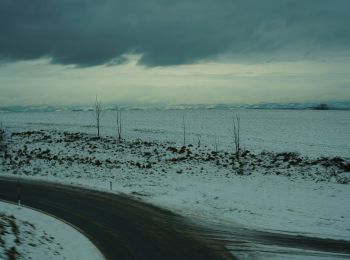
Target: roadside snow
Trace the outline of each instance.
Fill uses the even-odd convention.
[[[350,240],[350,209],[348,201],[350,195],[349,186],[329,183],[325,184],[315,183],[309,180],[291,180],[282,176],[234,176],[230,178],[223,179],[213,176],[205,180],[194,176],[190,178],[174,178],[167,188],[167,192],[148,199],[153,203],[167,207],[180,213],[234,225],[243,225],[254,228],[284,232],[293,232],[320,237],[326,237]]]
[[[0,259],[64,259],[71,260],[75,259],[94,260],[104,259],[100,252],[89,240],[76,230],[70,226],[54,218],[44,214],[24,207],[20,207],[10,204],[4,202],[0,202]]]

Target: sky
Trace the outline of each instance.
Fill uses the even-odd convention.
[[[85,105],[94,102],[96,95],[105,103],[126,104],[240,104],[274,102],[284,103],[299,102],[350,101],[350,1],[346,0],[149,0],[30,0],[0,0],[0,106],[25,105]]]

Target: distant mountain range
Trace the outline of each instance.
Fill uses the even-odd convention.
[[[239,105],[231,104],[213,104],[209,105],[205,104],[198,104],[190,105],[186,104],[180,105],[141,105],[137,106],[133,105],[128,106],[126,105],[120,107],[124,110],[140,110],[155,109],[160,110],[183,109],[252,109],[285,110],[302,110],[326,108],[328,110],[350,110],[350,101],[344,101],[340,102],[322,102],[322,107],[320,103],[313,102],[303,103],[271,103],[249,104],[243,104]],[[0,108],[0,112],[48,112],[71,111],[86,111],[93,110],[93,107],[85,106],[4,106]],[[107,105],[103,108],[106,110],[114,110],[117,108],[111,105]]]

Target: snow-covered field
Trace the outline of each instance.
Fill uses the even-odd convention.
[[[152,140],[176,142],[178,145],[182,144],[183,136],[183,115],[185,120],[187,142],[196,145],[201,138],[201,143],[213,149],[217,140],[219,150],[224,149],[232,150],[232,117],[238,114],[241,119],[241,125],[242,145],[249,150],[260,151],[298,152],[308,156],[337,156],[350,157],[350,111],[340,111],[292,110],[233,110],[199,109],[197,110],[131,110],[122,112],[123,124],[123,136],[128,140],[139,138],[148,141]],[[0,121],[11,130],[23,130],[54,129],[73,132],[96,133],[95,126],[94,111],[81,111],[79,112],[36,112],[12,113],[0,112]],[[116,136],[116,111],[105,111],[101,116],[102,134]]]
[[[123,143],[116,142],[115,112],[105,111],[102,118],[102,139],[95,138],[94,119],[93,112],[19,113],[5,113],[1,115],[8,137],[9,154],[0,168],[1,175],[46,180],[109,190],[112,183],[112,192],[123,192],[193,218],[233,225],[242,225],[254,228],[300,233],[323,237],[350,239],[350,171],[350,113],[345,111],[269,111],[245,110],[239,111],[217,110],[180,110],[158,111],[123,111]],[[232,115],[239,113],[241,120],[241,141],[244,148],[249,151],[243,153],[239,160],[232,155]],[[183,148],[183,116],[186,124],[186,146]]]
[[[11,204],[0,202],[0,259],[73,259],[100,260],[104,259],[96,247],[86,238],[75,229],[49,216],[27,208],[21,207]]]

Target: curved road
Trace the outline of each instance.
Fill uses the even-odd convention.
[[[233,251],[234,255],[244,259],[267,259],[278,256],[277,259],[285,259],[291,256],[301,259],[305,257],[329,259],[340,258],[350,259],[350,241],[316,238],[295,234],[277,233],[247,229],[245,228],[210,224],[210,228],[206,223],[195,223],[170,212],[141,202],[129,197],[85,189],[41,182],[21,181],[23,204],[52,214],[74,225],[84,231],[86,235],[92,239],[107,259],[234,259],[233,255],[228,252],[227,248]],[[0,178],[0,199],[11,201],[17,201],[16,191],[17,187],[16,179]]]
[[[229,259],[233,258],[221,244],[217,242],[210,243],[206,240],[202,240],[195,234],[199,231],[192,231],[184,219],[172,213],[140,202],[124,196],[120,196],[96,191],[51,184],[27,181],[21,181],[22,204],[47,212],[72,224],[84,231],[88,237],[92,238],[95,243],[107,259]],[[0,179],[0,199],[16,202],[17,198],[16,192],[17,184],[15,180],[7,179]]]

